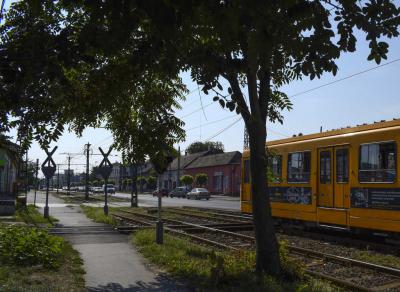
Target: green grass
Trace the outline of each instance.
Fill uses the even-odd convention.
[[[73,291],[80,292],[86,291],[85,288],[83,264],[78,252],[73,249],[69,243],[65,242],[63,252],[61,258],[61,265],[57,270],[43,268],[42,266],[24,267],[11,265],[7,265],[0,263],[0,291],[5,292],[11,291],[15,292],[34,291],[54,291],[58,292],[67,291]]]
[[[376,264],[395,268],[400,269],[400,258],[392,255],[376,253],[377,252],[365,251],[356,251],[352,256],[353,258],[358,260]]]
[[[15,215],[16,221],[20,221],[37,226],[38,225],[45,225],[49,227],[53,226],[59,220],[51,216],[48,218],[44,218],[42,213],[39,212],[37,207],[35,207],[32,205],[28,205],[25,207],[21,207],[16,211]]]
[[[86,200],[85,194],[81,192],[70,192],[70,196],[65,193],[61,193],[52,192],[52,195],[58,198],[63,200],[65,203],[78,204],[90,202],[94,203],[103,202],[104,202],[104,195],[100,195],[96,194],[97,195],[89,194],[88,200],[87,198]],[[130,202],[130,198],[122,198],[114,197],[110,195],[108,195],[108,201],[111,202]]]
[[[96,207],[84,206],[82,205],[81,207],[85,215],[89,218],[94,220],[95,222],[108,224],[112,225],[116,225],[116,222],[113,216],[111,215],[113,211],[117,210],[118,208],[109,207],[109,214],[108,216],[104,215],[104,212],[103,207]]]
[[[312,279],[308,280],[299,273],[294,277],[293,273],[290,277],[286,276],[285,279],[276,279],[266,275],[259,277],[254,273],[255,257],[254,252],[230,252],[216,251],[211,248],[201,246],[184,239],[165,234],[163,246],[155,244],[155,235],[154,230],[141,230],[133,234],[133,243],[146,258],[152,263],[164,269],[173,276],[188,282],[190,286],[201,289],[197,291],[252,291],[294,291],[298,292],[303,291],[339,291],[325,282]],[[286,268],[292,264],[285,258],[283,261]]]

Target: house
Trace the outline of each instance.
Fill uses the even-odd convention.
[[[196,159],[186,166],[184,170],[185,174],[195,176],[196,174],[203,173],[207,174],[208,178],[207,184],[205,186],[211,193],[220,194],[239,195],[240,191],[241,175],[241,160],[242,154],[236,150],[232,152],[227,152],[218,154],[204,155]]]
[[[182,175],[186,174],[186,168],[193,162],[200,157],[210,154],[208,151],[198,152],[198,153],[182,155],[180,158],[175,158],[164,173],[158,176],[157,184],[159,188],[162,188],[170,190],[175,189],[178,184],[178,180]]]
[[[132,166],[125,166],[118,162],[112,164],[113,168],[108,181],[114,183],[116,189],[121,191],[130,190],[131,186],[124,187],[124,180],[131,180],[133,175],[132,170],[133,172]],[[137,166],[137,177],[142,177],[157,176],[157,175],[151,162],[147,160],[146,162]],[[145,191],[151,190],[146,184],[140,187]]]
[[[17,178],[19,158],[19,147],[15,144],[6,140],[6,139],[0,136],[0,215],[10,215],[14,214],[15,210],[15,202],[17,195],[18,188],[17,183]]]

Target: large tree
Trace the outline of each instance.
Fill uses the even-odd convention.
[[[186,152],[190,154],[198,153],[199,152],[208,151],[214,154],[221,153],[225,152],[224,151],[224,145],[220,142],[215,142],[209,141],[205,142],[197,141],[192,143],[186,148]]]
[[[338,69],[336,61],[343,52],[355,52],[358,32],[365,35],[370,48],[368,59],[378,63],[387,56],[388,46],[385,39],[399,36],[400,10],[389,0],[358,1],[354,0],[291,0],[271,1],[241,0],[203,1],[185,0],[131,1],[55,1],[46,0],[43,6],[31,7],[24,2],[16,4],[9,14],[1,35],[0,68],[3,85],[1,93],[0,114],[4,122],[11,113],[22,133],[26,129],[38,132],[38,139],[51,138],[43,129],[49,120],[54,133],[60,130],[60,124],[71,123],[73,128],[80,131],[84,126],[97,123],[99,117],[112,118],[105,110],[123,102],[136,85],[144,81],[140,76],[155,76],[162,84],[169,79],[164,76],[173,76],[175,81],[179,70],[187,70],[206,94],[212,93],[221,105],[241,115],[249,135],[252,190],[252,201],[257,253],[256,264],[257,270],[276,274],[280,273],[278,246],[273,227],[266,176],[266,159],[265,142],[268,122],[283,122],[281,111],[291,107],[290,99],[281,90],[281,86],[306,76],[312,79],[328,72],[335,74]],[[121,128],[124,123],[118,120],[108,122],[115,133],[123,133]],[[169,150],[162,147],[149,154],[164,158]],[[170,143],[180,136],[180,123],[175,124]],[[137,138],[123,139],[117,134],[120,146],[128,145]],[[124,116],[130,119],[141,106],[143,100],[134,105],[131,113]],[[162,122],[173,121],[172,111],[168,110]],[[135,82],[126,82],[125,72],[129,78]],[[142,129],[132,131],[137,135]]]

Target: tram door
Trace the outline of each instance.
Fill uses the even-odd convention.
[[[319,172],[318,181],[318,204],[320,207],[341,208],[348,208],[349,203],[348,200],[350,190],[349,183],[349,153],[348,146],[340,146],[336,147],[324,148],[318,150],[318,168]]]
[[[334,197],[334,185],[332,175],[332,164],[333,148],[324,148],[318,150],[318,167],[319,171],[318,182],[318,205],[322,207],[333,207]]]
[[[349,208],[350,203],[349,200],[350,195],[349,174],[349,147],[347,146],[334,147],[335,156],[334,165],[334,208]]]

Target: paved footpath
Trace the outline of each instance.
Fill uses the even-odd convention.
[[[123,292],[134,291],[190,291],[183,285],[178,283],[172,279],[168,279],[164,274],[158,274],[152,271],[146,266],[145,261],[129,242],[129,236],[115,232],[97,232],[87,233],[88,230],[99,230],[107,225],[93,222],[85,216],[78,205],[66,204],[60,199],[50,196],[49,201],[50,215],[60,220],[59,227],[71,227],[75,229],[78,227],[84,232],[63,235],[73,246],[77,250],[79,251],[84,262],[86,286],[88,291],[119,291]],[[37,201],[37,205],[42,207],[44,202],[44,193],[38,193]],[[33,203],[33,192],[28,195],[28,202]]]

